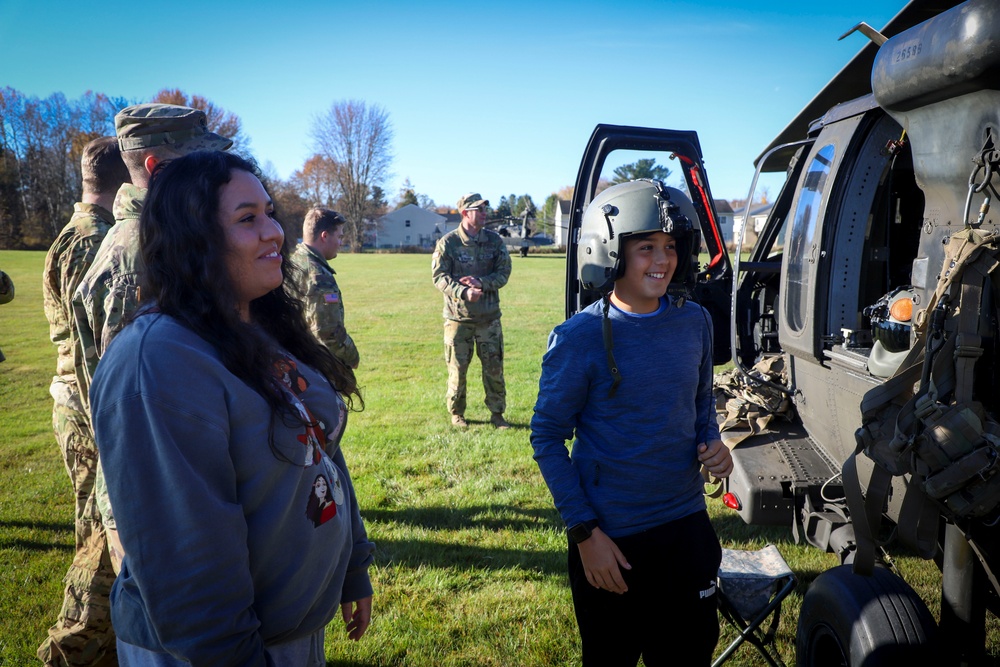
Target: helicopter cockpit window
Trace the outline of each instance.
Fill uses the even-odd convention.
[[[801,331],[809,315],[807,311],[809,293],[817,287],[811,284],[811,268],[818,259],[819,239],[815,238],[818,218],[822,208],[824,191],[834,157],[834,145],[828,144],[817,152],[808,167],[790,228],[786,248],[785,259],[787,266],[787,289],[785,321],[793,332]]]

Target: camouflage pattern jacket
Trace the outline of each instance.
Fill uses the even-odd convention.
[[[299,243],[291,257],[291,261],[298,271],[296,278],[297,286],[302,296],[306,318],[312,332],[337,357],[351,368],[357,368],[359,361],[359,353],[353,340],[346,330],[342,296],[335,278],[335,272],[324,257],[304,243]]]
[[[13,283],[9,276],[0,269],[0,304],[6,304],[13,300],[15,292]],[[1,349],[0,352],[0,362],[4,361],[5,357]]]
[[[83,410],[77,379],[83,356],[74,322],[72,303],[74,293],[94,260],[101,242],[115,223],[112,213],[97,205],[82,202],[74,204],[74,214],[53,243],[46,256],[43,278],[43,300],[45,314],[50,326],[50,339],[58,348],[56,374],[50,387],[50,392],[56,404],[82,412]]]
[[[73,296],[73,310],[83,356],[83,363],[77,367],[77,378],[85,407],[89,410],[89,387],[98,362],[113,338],[122,329],[126,317],[130,316],[137,308],[139,278],[143,270],[139,241],[138,219],[147,190],[131,184],[123,184],[117,193],[113,208],[116,224],[108,233],[101,245],[93,262]]]
[[[499,291],[507,282],[511,271],[511,261],[505,243],[498,234],[490,230],[482,229],[475,237],[469,237],[463,228],[459,227],[441,238],[436,245],[432,261],[433,284],[444,294],[444,304],[443,315],[445,319],[466,322],[487,322],[501,318]],[[478,302],[465,301],[462,297],[467,288],[458,281],[465,276],[471,276],[479,279],[482,284],[483,295]]]

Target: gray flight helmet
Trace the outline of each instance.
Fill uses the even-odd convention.
[[[607,293],[612,289],[615,280],[623,274],[622,239],[630,235],[662,231],[668,233],[677,242],[678,265],[674,273],[675,280],[683,281],[690,271],[691,263],[693,231],[698,223],[698,216],[689,198],[681,191],[652,179],[640,179],[609,187],[592,200],[584,213],[577,253],[579,278],[584,288]]]

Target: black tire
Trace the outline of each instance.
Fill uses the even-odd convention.
[[[823,573],[811,584],[803,600],[796,633],[796,664],[801,667],[874,667],[904,665],[937,665],[936,625],[926,606],[909,585],[886,569],[876,567],[872,576],[868,577],[854,574],[850,565],[841,565]]]

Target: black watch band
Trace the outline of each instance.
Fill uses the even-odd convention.
[[[597,527],[597,520],[588,520],[590,521],[580,522],[566,529],[566,533],[569,539],[572,543],[579,544],[591,537],[593,529]]]

